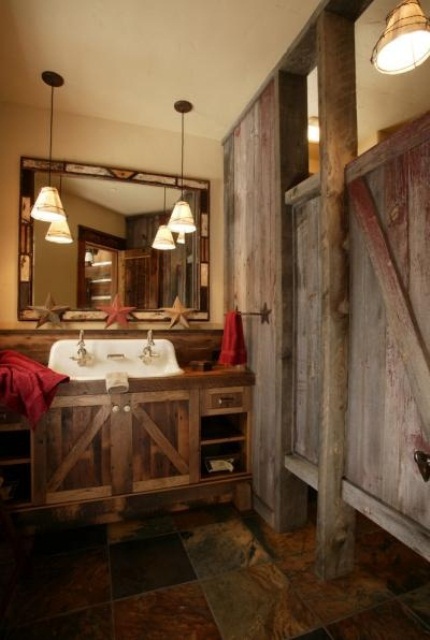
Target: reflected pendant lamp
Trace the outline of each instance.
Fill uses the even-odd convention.
[[[155,249],[162,250],[170,250],[175,249],[175,243],[173,239],[172,233],[167,225],[160,225],[157,232],[153,242],[151,246]]]
[[[182,195],[180,200],[175,205],[168,223],[168,226],[171,231],[177,233],[188,233],[196,231],[196,227],[191,209],[189,205],[185,200],[184,195],[184,174],[183,170],[184,164],[184,114],[190,112],[193,107],[191,103],[185,100],[181,100],[174,103],[175,110],[181,114],[181,179]]]
[[[62,219],[54,221],[51,223],[45,236],[45,240],[53,243],[62,244],[70,244],[73,242],[73,238],[66,217],[62,218]]]
[[[423,63],[430,55],[430,21],[425,16],[418,0],[404,0],[386,17],[386,28],[374,47],[371,60],[376,69],[382,73],[389,74],[399,74],[412,70]]]
[[[31,217],[37,220],[48,222],[52,222],[65,219],[66,215],[57,189],[51,185],[52,140],[54,104],[54,88],[63,86],[64,82],[63,78],[57,73],[50,71],[44,71],[42,74],[42,79],[51,89],[50,119],[49,138],[49,155],[48,186],[42,187],[31,211]]]

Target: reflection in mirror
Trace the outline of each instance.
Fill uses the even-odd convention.
[[[43,305],[49,292],[57,304],[68,305],[70,309],[61,320],[103,320],[105,314],[96,308],[107,305],[118,292],[125,306],[134,306],[133,320],[165,320],[161,307],[170,307],[177,295],[185,306],[194,310],[189,319],[209,320],[209,181],[184,177],[184,196],[191,206],[197,225],[197,233],[186,234],[185,244],[177,243],[174,251],[159,251],[150,247],[159,225],[167,223],[174,204],[181,196],[180,177],[58,161],[52,161],[52,182],[59,188],[74,240],[72,245],[56,245],[45,241],[46,224],[30,218],[30,210],[40,185],[46,178],[49,161],[21,157],[21,184],[18,319],[33,320],[37,317],[29,305]],[[99,262],[112,264],[99,266]]]

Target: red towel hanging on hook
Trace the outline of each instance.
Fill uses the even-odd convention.
[[[219,359],[219,364],[236,365],[246,364],[247,360],[247,354],[243,331],[242,318],[241,314],[236,311],[231,311],[226,314],[220,354]]]

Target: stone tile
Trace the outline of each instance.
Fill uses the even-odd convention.
[[[143,595],[114,602],[115,634],[116,640],[167,640],[222,640],[219,632],[200,586],[196,583],[177,586]]]
[[[430,630],[430,583],[421,588],[406,595],[401,597],[401,601],[419,617],[427,627]]]
[[[131,596],[140,593],[195,580],[196,577],[178,534],[172,534],[149,539],[128,541],[116,544],[110,546],[110,551],[112,582],[113,598],[121,598]]]
[[[304,633],[322,626],[320,621],[295,593],[285,575],[272,563],[265,563],[242,570],[230,572],[201,583],[224,640],[284,640]]]
[[[203,507],[196,509],[191,509],[178,512],[172,514],[172,517],[178,530],[183,531],[206,525],[240,518],[240,517],[236,509],[230,504],[220,504],[212,506]]]
[[[250,566],[264,562],[268,562],[270,558],[248,528],[241,520],[233,519],[225,522],[199,527],[182,533],[184,544],[196,572],[199,578],[208,578],[229,571]]]
[[[319,628],[303,635],[297,636],[296,635],[294,639],[291,640],[332,640],[332,639],[324,628]]]
[[[297,592],[308,605],[320,618],[325,623],[332,622],[338,619],[355,613],[360,610],[374,606],[392,597],[391,593],[386,587],[385,582],[376,575],[358,570],[352,572],[346,576],[328,581],[324,581],[315,574],[313,565],[307,567],[303,566],[303,570],[299,571],[300,562],[294,572],[286,572],[293,586]]]
[[[425,640],[430,638],[430,632],[416,619],[396,600],[392,600],[377,607],[360,613],[356,615],[337,622],[328,626],[328,630],[334,640]]]
[[[34,554],[46,554],[67,553],[74,551],[104,546],[107,540],[106,529],[105,525],[96,525],[79,528],[48,532],[43,534],[35,535],[33,548]]]
[[[37,622],[30,626],[23,626],[6,631],[5,639],[11,640],[113,640],[113,635],[111,609],[111,605],[101,605],[73,613],[47,619]]]
[[[362,569],[372,574],[377,574],[386,584],[387,588],[397,595],[416,589],[430,582],[430,563],[425,561],[421,556],[381,529],[381,530],[364,535],[359,538],[356,545],[356,563]]]
[[[107,537],[110,544],[121,542],[128,540],[152,538],[161,535],[173,533],[176,529],[173,519],[169,514],[164,516],[152,517],[141,520],[134,520],[112,523],[107,526]]]
[[[313,554],[316,546],[316,534],[315,525],[309,523],[297,530],[291,532],[279,533],[272,529],[260,516],[245,519],[246,524],[268,553],[275,559],[281,562],[288,561],[291,555]]]
[[[9,618],[13,625],[16,621],[23,624],[94,605],[104,603],[110,600],[110,587],[107,549],[95,549],[86,551],[57,555],[35,557],[31,565],[31,570],[22,575],[9,611]]]

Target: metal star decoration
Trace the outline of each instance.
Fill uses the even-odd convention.
[[[114,299],[111,305],[97,307],[97,309],[103,311],[108,315],[105,327],[106,328],[115,323],[123,326],[127,326],[128,321],[127,316],[130,312],[136,309],[136,307],[123,306],[118,294],[116,294]]]
[[[44,306],[30,306],[29,308],[37,312],[39,316],[37,323],[36,328],[38,328],[46,323],[50,323],[61,326],[61,322],[60,315],[71,307],[64,305],[57,305],[52,297],[51,293],[49,293],[46,299]]]
[[[190,308],[185,308],[180,300],[178,296],[177,296],[172,307],[170,308],[162,308],[162,312],[163,311],[171,318],[171,322],[168,328],[172,328],[175,324],[179,323],[183,325],[184,327],[189,328],[187,317],[194,309]]]

